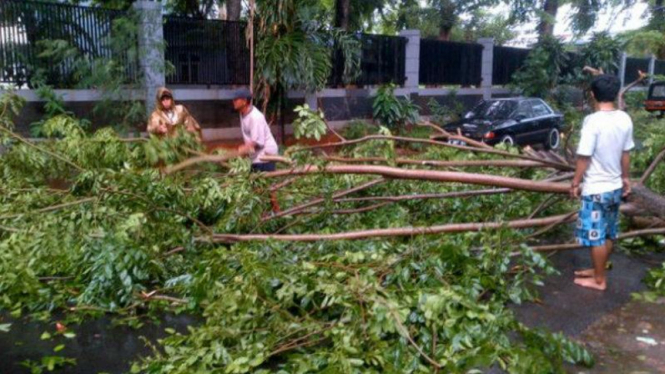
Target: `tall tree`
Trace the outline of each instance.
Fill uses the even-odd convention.
[[[236,21],[240,19],[241,12],[242,8],[242,5],[241,0],[226,0],[225,2],[227,13],[227,19],[232,21]]]
[[[594,27],[601,10],[611,8],[622,7],[626,9],[635,4],[636,0],[525,0],[505,0],[512,8],[512,18],[518,21],[526,21],[534,19],[538,20],[538,30],[540,37],[549,36],[553,35],[554,28],[558,13],[560,7],[567,4],[571,6],[571,27],[573,31],[579,34],[585,33]]]
[[[351,0],[335,0],[335,19],[334,26],[340,29],[347,31],[349,30],[350,12],[351,4]]]
[[[428,0],[424,8],[418,0],[405,0],[393,5],[393,12],[397,14],[394,21],[397,24],[396,29],[411,28],[416,28],[421,30],[423,35],[434,36],[441,40],[451,40],[452,36],[452,32],[454,28],[460,26],[462,14],[472,14],[481,8],[496,5],[503,0]]]
[[[547,35],[552,36],[554,33],[554,27],[556,20],[559,7],[559,0],[545,0],[543,6],[543,10],[539,25],[538,26],[538,32],[541,37]]]

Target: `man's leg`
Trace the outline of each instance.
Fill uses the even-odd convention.
[[[591,251],[591,255],[594,267],[593,271],[594,273],[593,277],[587,278],[579,278],[575,279],[575,283],[581,286],[604,291],[607,286],[605,271],[607,262],[612,249],[612,241],[608,240],[603,245],[592,247]]]
[[[578,278],[591,278],[595,276],[595,272],[593,267],[588,269],[580,270],[579,271],[575,271],[575,276]],[[608,255],[608,259],[611,254],[612,254],[613,248],[613,241],[612,241],[608,239],[606,242],[605,246],[607,247]]]

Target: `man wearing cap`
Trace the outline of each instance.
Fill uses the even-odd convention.
[[[171,137],[177,134],[178,127],[184,127],[185,130],[195,135],[199,141],[202,140],[201,128],[198,123],[183,105],[176,105],[172,92],[168,89],[164,87],[160,87],[157,92],[156,102],[156,106],[149,119],[147,130],[149,133],[160,137],[166,136]]]
[[[252,164],[252,171],[257,172],[267,172],[275,170],[275,162],[263,161],[261,158],[266,155],[278,155],[278,147],[264,116],[257,108],[252,105],[252,93],[247,89],[241,89],[234,92],[233,107],[240,115],[241,127],[244,144],[238,148],[238,152],[242,155],[247,155],[251,158]]]

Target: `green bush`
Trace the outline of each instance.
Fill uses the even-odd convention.
[[[393,84],[389,84],[380,87],[373,102],[373,118],[379,124],[386,127],[394,132],[402,132],[406,126],[410,124],[415,124],[418,120],[420,108],[405,97],[401,99],[397,98],[394,93],[396,86]]]

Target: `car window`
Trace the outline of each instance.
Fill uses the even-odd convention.
[[[527,118],[532,118],[533,116],[532,111],[532,107],[530,103],[526,101],[522,101],[515,112],[514,116],[520,116],[526,119]]]
[[[532,100],[531,103],[533,113],[534,117],[538,117],[545,116],[551,114],[551,112],[549,108],[545,105],[545,103],[539,100]]]
[[[655,97],[660,98],[665,97],[665,85],[654,85],[652,89],[651,97]]]

